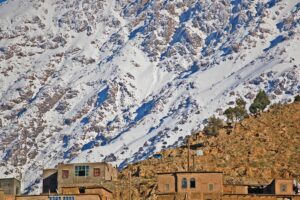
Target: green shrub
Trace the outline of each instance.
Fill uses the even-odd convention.
[[[270,103],[270,101],[268,97],[265,92],[266,91],[261,90],[256,96],[256,97],[250,107],[249,110],[251,113],[255,114],[259,112],[264,110]]]
[[[213,115],[213,116],[208,119],[208,123],[207,124],[204,128],[204,130],[203,130],[205,135],[212,136],[217,136],[219,132],[220,129],[224,127],[224,121],[222,119],[218,118]]]

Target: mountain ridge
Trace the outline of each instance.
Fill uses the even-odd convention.
[[[238,97],[244,97],[248,107],[257,91],[264,88],[273,102],[288,102],[299,92],[300,62],[298,54],[300,11],[299,1],[293,0],[288,2],[278,1],[256,0],[252,2],[226,0],[221,2],[197,1],[98,1],[94,0],[56,1],[36,0],[28,2],[16,0],[10,0],[0,5],[0,63],[1,67],[0,78],[1,107],[0,122],[0,136],[1,176],[15,175],[23,179],[23,191],[35,193],[40,188],[38,173],[43,167],[54,167],[58,162],[109,161],[122,167],[132,162],[142,160],[159,150],[179,145],[183,142],[181,138],[197,130],[202,129],[207,118],[213,114],[220,113]]]

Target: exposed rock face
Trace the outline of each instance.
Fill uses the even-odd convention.
[[[105,158],[123,168],[129,163],[144,159],[156,151],[181,144],[183,137],[195,130],[201,129],[205,119],[217,111],[219,113],[239,96],[244,97],[249,105],[258,90],[265,89],[273,102],[287,102],[299,92],[299,39],[300,7],[297,1],[290,2],[261,0],[249,1],[235,1],[229,0],[217,1],[191,0],[177,1],[79,0],[31,1],[9,0],[0,5],[0,144],[0,170],[3,176],[15,174],[25,182],[24,189],[29,192],[37,191],[39,182],[38,171],[45,167],[52,167],[59,162],[79,161],[101,161]],[[249,173],[247,169],[240,169],[239,174]]]

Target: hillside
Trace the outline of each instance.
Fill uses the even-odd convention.
[[[154,152],[182,145],[184,137],[202,129],[205,121],[213,114],[221,113],[239,97],[244,97],[248,107],[259,90],[264,89],[273,103],[279,102],[283,103],[290,102],[300,91],[300,59],[299,55],[300,31],[300,0],[224,0],[220,1],[200,0],[43,0],[1,0],[0,8],[0,177],[17,177],[23,181],[22,190],[27,193],[38,193],[41,188],[41,172],[43,168],[52,168],[60,162],[85,162],[106,161],[123,168],[130,164],[149,158]]]
[[[201,133],[193,133],[191,147],[195,144],[200,144],[204,147],[197,148],[203,150],[204,155],[195,157],[195,171],[220,171],[224,172],[226,183],[252,184],[269,183],[271,179],[278,177],[300,179],[300,102],[287,105],[275,105],[268,111],[256,116],[252,116],[235,125],[235,130],[228,128],[222,129],[217,137],[207,137]],[[162,151],[163,158],[159,159],[151,158],[129,166],[122,172],[125,176],[130,171],[133,175],[133,182],[135,182],[135,196],[141,195],[154,197],[151,195],[152,188],[155,188],[156,172],[187,171],[187,146],[176,148]],[[193,160],[191,156],[191,166],[193,166]],[[190,154],[193,155],[193,149]]]

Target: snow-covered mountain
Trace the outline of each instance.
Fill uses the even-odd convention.
[[[0,3],[0,156],[0,176],[17,176],[23,179],[23,192],[37,192],[41,184],[39,178],[44,167],[53,167],[60,162],[108,161],[123,167],[128,163],[144,159],[159,150],[180,144],[184,136],[202,128],[206,118],[229,107],[237,97],[243,97],[249,104],[259,89],[265,89],[273,102],[287,102],[300,92],[300,0],[172,0],[32,0],[28,1],[16,0],[7,0]]]

